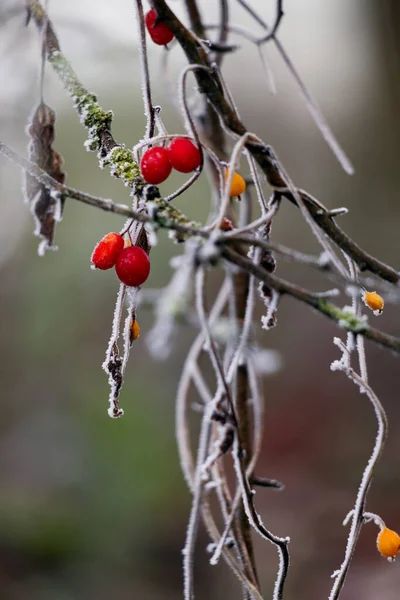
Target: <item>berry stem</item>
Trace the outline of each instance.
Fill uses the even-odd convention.
[[[148,62],[146,44],[146,34],[144,20],[144,14],[142,2],[141,0],[137,0],[133,3],[136,16],[136,20],[139,33],[139,56],[141,67],[141,83],[145,112],[147,121],[146,124],[145,138],[153,137],[155,126],[155,113],[152,101],[149,67]]]

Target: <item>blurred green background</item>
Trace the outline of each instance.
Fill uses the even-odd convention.
[[[121,228],[123,220],[67,200],[64,218],[57,231],[58,252],[38,258],[30,213],[22,200],[20,170],[0,157],[0,316],[1,379],[0,466],[0,597],[9,600],[179,599],[182,595],[181,557],[190,503],[180,470],[174,436],[174,398],[182,363],[195,331],[182,325],[169,360],[157,363],[148,355],[144,338],[153,321],[152,311],[142,307],[139,314],[142,335],[133,348],[121,400],[126,416],[115,422],[107,417],[108,384],[101,367],[110,331],[117,284],[114,273],[91,272],[88,261],[94,244],[106,232]],[[400,13],[398,1],[287,0],[280,37],[356,168],[352,178],[343,173],[312,122],[291,79],[273,48],[266,49],[277,81],[278,96],[271,96],[255,49],[244,42],[240,53],[226,58],[226,74],[246,126],[272,144],[296,184],[308,190],[329,207],[347,206],[351,212],[340,221],[347,232],[369,251],[399,269],[400,61]],[[266,525],[277,534],[291,536],[292,565],[285,598],[326,599],[331,586],[330,575],[342,562],[347,531],[340,524],[352,504],[376,435],[373,409],[344,376],[328,369],[338,352],[331,340],[338,332],[330,322],[286,298],[280,307],[278,327],[269,332],[259,331],[259,343],[282,353],[282,371],[264,380],[266,438],[257,474],[282,480],[287,486],[282,494],[259,489],[255,500]],[[143,136],[144,123],[136,45],[136,29],[130,0],[52,2],[49,7],[63,48],[85,84],[98,94],[102,106],[113,109],[115,138],[131,147]],[[39,46],[35,28],[24,28],[21,15],[8,19],[8,9],[24,4],[5,0],[0,10],[0,137],[20,152],[26,153],[25,125],[36,101]],[[387,409],[390,425],[389,439],[369,497],[368,509],[380,514],[389,527],[400,530],[400,453],[399,358],[368,344],[369,381]],[[96,156],[84,150],[85,133],[55,75],[47,71],[45,99],[57,111],[56,148],[64,157],[70,186],[129,204],[129,191],[97,166]],[[375,546],[376,527],[364,527],[342,599],[398,600],[400,570],[378,556]],[[205,548],[208,539],[202,530],[196,554],[196,599],[242,598],[240,587],[224,565],[209,568]],[[306,251],[317,252],[316,242],[293,207],[285,205],[273,228],[274,239]],[[149,289],[165,285],[172,274],[168,259],[180,250],[162,232],[153,253]],[[169,132],[181,132],[184,126],[160,87],[160,48],[149,47],[155,99],[163,108],[163,118]],[[209,205],[207,183],[204,177],[175,204],[194,218],[205,219]],[[266,598],[270,597],[277,564],[276,550],[255,538],[260,573]],[[326,289],[331,285],[307,270],[280,264],[279,273],[314,289]],[[400,336],[399,306],[388,304],[379,320],[371,316],[374,325]],[[176,48],[170,54],[172,86],[184,61]],[[200,2],[208,23],[215,19],[217,2]],[[253,26],[235,2],[231,20]],[[254,2],[267,16],[273,14],[273,2]],[[177,176],[161,189],[166,192],[184,180]],[[173,8],[184,15],[182,2],[174,1]]]

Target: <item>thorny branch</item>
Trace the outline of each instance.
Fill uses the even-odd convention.
[[[276,0],[272,27],[244,0],[237,1],[266,32],[260,38],[230,23],[229,0],[220,0],[220,23],[205,26],[196,0],[184,0],[191,28],[185,27],[164,0],[150,0],[160,20],[171,29],[190,62],[179,78],[178,92],[188,137],[198,145],[202,163],[189,180],[168,198],[162,198],[158,188],[145,182],[139,168],[140,153],[145,146],[167,143],[176,136],[168,135],[157,108],[153,107],[142,0],[133,0],[138,26],[143,95],[147,119],[145,139],[130,149],[116,142],[112,133],[112,111],[105,111],[81,82],[61,49],[53,24],[38,0],[27,0],[27,15],[38,27],[47,59],[72,98],[83,125],[88,131],[87,149],[98,153],[100,166],[110,166],[111,174],[121,180],[132,191],[133,208],[68,187],[56,170],[49,171],[24,158],[0,140],[0,152],[21,168],[60,204],[68,197],[127,218],[130,243],[150,248],[149,236],[160,227],[174,232],[176,241],[186,242],[182,261],[188,278],[176,277],[168,290],[169,307],[163,309],[173,329],[174,319],[190,307],[193,281],[199,331],[184,365],[177,396],[176,427],[182,468],[193,498],[184,554],[184,588],[186,600],[194,599],[193,558],[200,515],[213,542],[211,564],[216,564],[221,554],[243,585],[244,600],[262,600],[251,535],[251,528],[277,547],[280,559],[272,599],[282,600],[289,565],[288,538],[275,536],[264,526],[254,504],[252,485],[283,488],[277,480],[253,475],[262,441],[262,395],[258,388],[250,351],[257,282],[268,314],[262,319],[266,330],[275,325],[279,300],[286,294],[331,319],[347,332],[347,344],[335,338],[343,357],[332,364],[332,370],[341,370],[369,397],[377,416],[378,434],[373,452],[365,469],[351,518],[351,526],[344,561],[335,575],[330,600],[337,600],[342,589],[362,525],[370,518],[365,511],[367,493],[387,435],[387,421],[384,409],[368,383],[364,338],[400,354],[400,339],[371,327],[361,312],[360,297],[365,282],[358,273],[368,271],[378,280],[397,291],[400,273],[364,251],[337,225],[336,218],[346,212],[345,208],[330,210],[310,194],[294,185],[271,147],[245,128],[220,69],[225,53],[239,49],[230,43],[230,32],[236,32],[259,46],[272,41],[285,63],[322,134],[345,170],[352,174],[352,166],[330,130],[277,36],[284,17],[283,0]],[[135,321],[139,289],[120,286],[111,338],[104,365],[111,384],[110,416],[120,417],[119,398],[132,340],[131,325]],[[297,207],[325,252],[325,256],[311,256],[271,241],[271,225],[284,198]],[[320,270],[352,297],[352,308],[340,308],[328,299],[337,291],[312,292],[277,276],[275,255]],[[191,186],[205,170],[213,186],[214,208],[206,225],[193,222],[170,202]],[[243,195],[239,217],[228,192],[241,156],[247,159],[262,216],[251,220],[251,195],[248,191]],[[188,409],[192,387],[201,401],[201,429],[196,460],[192,455]],[[205,269],[218,264],[224,272],[224,282],[209,312],[206,307],[208,292]],[[188,108],[186,78],[192,72],[198,85],[196,111]],[[199,361],[206,354],[215,374],[215,392],[209,391]],[[230,335],[221,341],[213,332],[214,325],[227,311]],[[124,350],[121,359],[118,346],[124,298],[130,302],[123,332]],[[214,491],[225,528],[220,533],[208,496]],[[231,493],[224,468],[229,458],[236,471],[236,492]],[[273,194],[266,202],[255,161],[265,175]],[[360,375],[350,365],[352,351],[357,348]],[[234,146],[228,161],[227,138],[233,138]],[[217,30],[217,40],[207,40],[207,30]],[[348,264],[348,271],[333,249],[340,250]],[[226,182],[222,172],[228,167]]]
[[[97,136],[93,141],[107,153],[117,145],[121,150],[108,157],[115,172],[128,186],[141,180],[138,167],[129,150],[118,145],[111,134],[111,113],[103,110],[98,104],[96,98],[82,86],[60,49],[51,21],[48,20],[47,48],[49,61],[71,95],[77,98],[77,109],[81,115],[88,108],[88,117],[84,123],[89,130],[94,126]],[[398,283],[400,274],[364,251],[340,229],[326,208],[303,190],[297,190],[316,222],[335,243],[355,261],[362,272],[367,270],[392,283]],[[241,136],[248,133],[229,103],[224,98],[219,81],[205,70],[194,71],[198,83],[200,92],[205,94],[229,131]],[[170,10],[163,0],[155,0],[153,3],[162,19],[167,22],[185,51],[190,63],[202,65],[211,68],[207,61],[207,55],[193,35],[180,22]],[[245,146],[255,158],[266,175],[271,187],[283,190],[281,195],[297,205],[297,201],[288,190],[271,147],[246,141]],[[31,15],[40,28],[45,20],[45,14],[38,0],[30,0]],[[119,166],[121,162],[131,164],[131,168]]]
[[[188,222],[187,218],[175,208],[171,213],[171,206],[161,198],[148,197],[150,202],[154,202],[155,208],[150,214],[136,211],[124,205],[115,203],[110,199],[106,199],[91,195],[59,183],[53,179],[33,163],[22,157],[0,140],[0,152],[51,189],[55,190],[63,196],[136,221],[175,231],[188,237],[198,237],[214,241],[215,246],[221,246],[221,256],[231,263],[252,274],[260,281],[267,284],[282,295],[288,295],[308,305],[349,331],[354,331],[383,347],[400,354],[400,339],[380,331],[368,325],[368,323],[358,318],[323,298],[318,294],[305,290],[296,285],[272,275],[242,255],[238,255],[234,250],[230,250],[229,246],[241,243],[270,250],[289,260],[314,267],[320,270],[329,272],[329,265],[325,265],[319,257],[305,254],[270,241],[264,241],[252,236],[218,234],[216,238],[211,231],[183,224]],[[336,280],[344,286],[352,282],[335,274]],[[390,273],[395,271],[385,265],[385,269]]]

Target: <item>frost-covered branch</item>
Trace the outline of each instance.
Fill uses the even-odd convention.
[[[400,339],[371,327],[362,312],[360,301],[366,279],[359,279],[359,273],[369,271],[397,295],[400,273],[364,251],[336,224],[347,208],[328,209],[308,192],[297,187],[270,146],[245,127],[221,69],[224,53],[238,50],[229,40],[230,32],[240,33],[259,48],[268,41],[275,45],[321,133],[345,170],[352,173],[351,165],[278,38],[278,28],[283,24],[283,0],[276,0],[274,21],[270,28],[246,0],[237,0],[266,33],[258,37],[230,23],[229,0],[219,0],[220,14],[218,24],[204,25],[198,1],[184,0],[190,28],[180,21],[165,0],[151,0],[153,27],[168,27],[186,55],[188,63],[181,71],[176,90],[184,135],[169,134],[157,107],[153,105],[146,36],[154,39],[144,14],[142,0],[133,0],[139,35],[139,58],[146,123],[145,138],[134,142],[132,150],[115,141],[112,131],[113,112],[104,110],[95,96],[85,88],[62,51],[54,28],[39,0],[27,0],[28,14],[39,30],[47,59],[67,91],[88,134],[86,149],[97,152],[100,167],[109,166],[111,175],[121,179],[132,197],[132,208],[73,189],[34,162],[24,159],[0,140],[0,152],[23,169],[61,207],[67,197],[128,219],[119,235],[114,233],[121,245],[120,254],[140,250],[149,266],[148,254],[157,240],[157,229],[167,229],[175,241],[185,242],[183,256],[174,259],[175,273],[153,302],[157,323],[146,339],[154,357],[163,358],[173,349],[174,331],[180,318],[199,330],[183,367],[176,403],[176,432],[182,469],[193,499],[183,555],[185,600],[195,599],[193,562],[199,523],[202,518],[211,540],[211,564],[216,564],[221,555],[242,584],[244,600],[262,600],[252,540],[253,530],[277,547],[279,558],[272,599],[282,600],[289,565],[288,538],[275,536],[263,523],[255,507],[252,485],[281,488],[278,481],[254,475],[262,441],[262,395],[257,381],[254,318],[258,291],[266,310],[261,322],[266,330],[276,325],[276,315],[283,297],[288,296],[327,317],[347,333],[346,341],[334,339],[343,354],[331,367],[342,371],[369,397],[377,415],[378,433],[373,452],[364,472],[354,508],[350,511],[351,525],[344,562],[336,573],[330,600],[337,600],[342,588],[362,524],[372,517],[384,527],[382,519],[365,512],[366,495],[387,434],[387,420],[382,406],[369,385],[364,344],[364,338],[400,354]],[[109,345],[103,366],[110,383],[109,415],[116,418],[124,414],[118,403],[132,342],[138,335],[137,313],[142,280],[132,284],[121,279]],[[168,156],[167,165],[172,169],[171,149],[177,139],[195,145],[199,158],[195,166],[181,172],[191,173],[183,185],[163,199],[157,186],[147,183],[141,172],[142,153],[158,146]],[[318,240],[321,256],[310,256],[271,240],[273,220],[285,199],[293,204]],[[274,274],[278,257],[317,269],[353,299],[351,308],[334,305],[331,298],[340,293],[337,288],[313,292]],[[206,173],[211,183],[211,209],[204,225],[191,220],[171,203]],[[225,278],[215,297],[207,283],[206,270],[219,268]],[[192,406],[200,416],[200,433],[196,444],[192,438],[188,408]],[[383,310],[383,299],[371,291],[368,306],[377,314]],[[251,171],[247,183],[237,171],[244,160]],[[351,367],[351,356],[357,349],[360,374]],[[193,93],[186,81],[193,75],[198,86]],[[237,193],[231,190],[237,177],[244,183]],[[210,384],[203,363],[212,368],[214,379]],[[209,29],[218,31],[216,41],[207,39]],[[127,301],[127,315],[123,326],[124,302]],[[234,474],[233,485],[228,477],[229,468]]]
[[[316,294],[307,291],[296,285],[270,274],[261,267],[245,257],[230,249],[232,245],[242,242],[263,248],[272,250],[300,263],[311,264],[320,268],[319,258],[300,253],[269,241],[266,242],[250,236],[237,236],[230,235],[225,238],[222,233],[214,240],[221,248],[221,256],[246,271],[253,274],[258,280],[268,284],[279,293],[288,295],[308,305],[337,323],[349,331],[356,332],[373,342],[400,353],[400,339],[380,331],[372,327],[367,323]],[[147,186],[148,198],[154,205],[155,209],[149,213],[136,211],[124,205],[115,203],[110,199],[106,199],[91,195],[59,183],[53,179],[33,163],[22,157],[0,140],[0,152],[51,189],[55,190],[65,197],[74,199],[102,210],[144,223],[151,223],[159,227],[173,230],[187,237],[199,237],[205,239],[210,239],[214,233],[200,228],[197,223],[189,221],[183,213],[169,204],[159,197],[153,198],[152,195],[154,186]],[[346,279],[343,283],[349,283]]]
[[[144,183],[140,176],[139,168],[130,149],[117,144],[111,133],[112,112],[102,110],[94,95],[88,92],[80,82],[68,61],[62,53],[51,21],[46,19],[45,11],[37,0],[29,0],[30,14],[40,30],[46,22],[47,30],[47,45],[48,59],[73,99],[83,122],[89,131],[89,149],[98,150],[101,162],[109,164],[114,175],[122,179],[127,186],[142,188]],[[400,280],[400,274],[364,251],[340,229],[328,210],[304,190],[297,190],[311,216],[332,241],[355,261],[361,271],[368,270],[389,282],[396,283]],[[225,98],[217,76],[205,69],[195,71],[195,76],[200,90],[208,99],[219,115],[227,130],[238,136],[249,135],[236,112]],[[181,23],[163,0],[152,0],[160,18],[168,24],[182,46],[190,63],[204,66],[211,70],[208,55],[193,34]],[[281,168],[271,147],[249,138],[245,145],[265,173],[271,186],[282,191],[282,196],[288,199],[297,206],[298,202],[292,192],[288,190]]]
[[[374,410],[378,424],[378,430],[372,454],[364,471],[353,510],[352,511],[351,523],[344,560],[340,568],[332,576],[335,580],[328,600],[337,600],[343,586],[364,520],[364,513],[368,491],[374,474],[375,468],[381,456],[387,435],[388,426],[387,417],[384,409],[378,398],[369,385],[351,367],[347,366],[346,362],[335,361],[332,365],[332,370],[341,370],[359,387],[360,393],[365,393],[370,400]],[[343,351],[348,352],[347,348]]]
[[[361,271],[368,270],[393,283],[397,283],[400,278],[400,274],[365,252],[354,243],[337,225],[329,211],[309,194],[301,190],[297,190],[302,200],[315,221],[333,242],[344,250],[357,264]],[[230,103],[225,97],[217,75],[210,72],[197,70],[195,74],[200,93],[205,95],[218,114],[226,129],[235,137],[241,137],[249,133]],[[151,4],[155,7],[160,18],[166,22],[175,35],[183,49],[189,62],[210,67],[208,55],[197,39],[181,22],[169,7],[164,0],[152,0]],[[275,189],[282,190],[282,195],[296,205],[298,204],[292,192],[287,190],[287,185],[278,161],[271,147],[258,140],[248,139],[245,146],[264,172],[270,185]]]
[[[364,336],[365,338],[393,351],[400,354],[400,339],[370,327],[368,323],[364,320],[355,316],[353,312],[340,308],[319,295],[308,291],[292,283],[279,278],[264,269],[247,258],[240,255],[233,250],[224,247],[221,251],[223,257],[243,269],[252,273],[258,279],[266,284],[280,294],[290,296],[308,305],[335,322],[344,329]]]
[[[161,198],[157,187],[148,185],[144,189],[145,198],[149,201],[151,209],[151,215],[143,211],[136,211],[125,205],[115,203],[111,200],[91,195],[60,183],[54,179],[36,165],[21,156],[0,139],[0,152],[10,160],[51,190],[58,193],[65,198],[70,198],[108,212],[144,223],[153,223],[158,226],[173,230],[186,235],[202,235],[198,228],[198,223],[191,221],[179,210]],[[204,233],[204,237],[208,237],[208,233]]]
[[[62,51],[54,28],[39,0],[27,0],[31,18],[35,23],[40,31],[46,26],[47,30],[45,38],[46,43],[47,59],[72,99],[82,122],[88,133],[88,140],[84,143],[88,151],[97,151],[101,167],[109,166],[113,175],[121,179],[125,185],[135,188],[140,192],[145,185],[144,181],[141,177],[139,167],[130,149],[117,143],[114,138],[111,129],[113,115],[112,111],[106,111],[100,106],[95,95],[87,90],[82,84],[67,58]]]

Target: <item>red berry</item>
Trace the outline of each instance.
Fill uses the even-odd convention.
[[[155,9],[151,9],[146,15],[145,20],[146,26],[152,40],[155,44],[160,45],[165,45],[169,43],[174,37],[173,33],[165,23],[161,22],[157,22],[158,18],[157,13]]]
[[[102,238],[95,247],[91,257],[91,261],[97,269],[106,270],[114,266],[120,253],[124,247],[124,240],[120,234],[112,232]]]
[[[201,155],[199,150],[188,138],[176,138],[169,144],[168,151],[169,159],[174,169],[183,173],[188,173],[199,167],[201,162]]]
[[[170,174],[172,169],[172,166],[169,159],[167,150],[162,147],[152,147],[143,154],[140,165],[141,172],[143,177],[147,183],[156,185],[166,180]]]
[[[124,248],[118,257],[115,267],[116,273],[121,282],[128,286],[135,287],[142,285],[147,280],[150,270],[150,262],[147,253],[141,248],[137,246],[129,246],[131,247]]]

